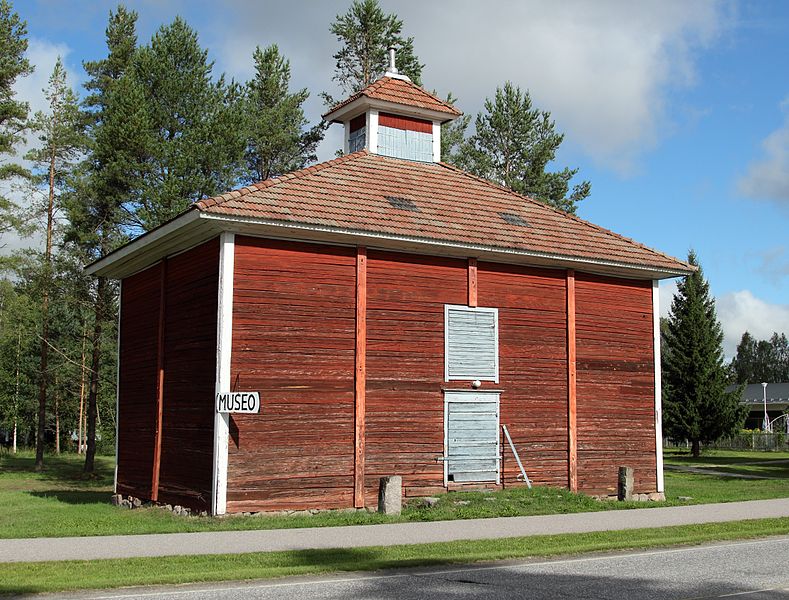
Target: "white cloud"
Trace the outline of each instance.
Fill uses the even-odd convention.
[[[754,296],[749,289],[725,294],[716,301],[717,313],[724,329],[724,351],[728,357],[732,357],[736,352],[736,347],[745,331],[749,332],[757,339],[768,339],[775,332],[784,332],[789,334],[789,304],[772,304]]]
[[[659,292],[659,301],[660,317],[666,318],[668,316],[673,298],[677,291],[677,279],[672,279],[668,280],[660,281]]]
[[[749,289],[724,294],[716,298],[716,312],[724,333],[723,348],[727,359],[731,359],[736,353],[736,348],[743,334],[747,331],[757,339],[769,339],[774,332],[789,334],[789,304],[773,304],[756,297]],[[671,302],[677,290],[677,280],[661,281],[660,290],[660,317],[667,317],[671,306]]]
[[[459,99],[459,107],[468,113],[476,113],[501,84],[508,80],[530,90],[537,105],[551,111],[569,144],[578,147],[601,164],[625,173],[637,165],[640,156],[656,144],[672,127],[671,89],[694,82],[696,54],[719,36],[727,24],[726,4],[711,0],[692,2],[674,0],[632,3],[616,1],[550,3],[534,0],[503,0],[487,3],[459,0],[451,4],[412,0],[382,3],[385,11],[394,12],[404,21],[404,34],[414,37],[417,54],[427,65],[422,79],[427,87],[445,93],[451,90]],[[227,11],[228,22],[215,30],[209,44],[217,50],[221,66],[236,75],[249,76],[253,45],[276,42],[293,63],[294,82],[315,92],[330,88],[336,44],[327,27],[337,13],[345,11],[345,4],[291,2],[286,5],[235,0],[234,11]],[[321,105],[313,104],[311,118],[317,118]]]
[[[749,164],[746,174],[737,182],[738,191],[749,198],[789,201],[789,97],[781,104],[787,114],[783,125],[774,131],[762,141],[762,156]]]
[[[58,56],[65,62],[69,83],[74,87],[77,80],[76,74],[68,68],[67,58],[71,51],[66,44],[55,44],[39,38],[31,37],[28,44],[27,58],[35,68],[34,72],[26,77],[21,77],[16,80],[14,88],[18,98],[29,103],[32,114],[39,110],[47,111],[47,102],[42,90],[46,88]]]
[[[48,105],[43,91],[47,84],[59,55],[65,63],[69,83],[76,89],[77,75],[68,68],[67,58],[71,50],[66,44],[54,44],[46,40],[30,37],[28,46],[27,58],[35,68],[33,73],[25,77],[18,77],[14,85],[16,99],[29,103],[31,117],[37,111],[48,112]],[[8,254],[16,250],[34,246],[39,246],[42,242],[40,234],[21,239],[15,232],[7,232],[0,239],[0,254]],[[20,206],[28,207],[30,195],[12,182],[1,182],[0,192]],[[29,168],[31,164],[22,157],[36,144],[35,135],[28,132],[26,141],[17,146],[15,160]]]

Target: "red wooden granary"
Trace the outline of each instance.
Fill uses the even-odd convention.
[[[374,506],[381,476],[401,475],[405,496],[418,496],[471,486],[521,485],[517,463],[500,430],[505,424],[532,482],[592,493],[614,493],[620,464],[635,467],[635,492],[662,492],[658,279],[688,274],[690,266],[621,236],[440,162],[440,126],[461,113],[393,71],[324,115],[345,127],[345,156],[196,203],[183,214],[90,265],[89,273],[121,279],[116,492],[221,513],[267,510]],[[260,412],[218,412],[216,399],[230,392],[258,392]]]

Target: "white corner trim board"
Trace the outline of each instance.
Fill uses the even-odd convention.
[[[121,333],[122,290],[122,279],[118,284],[118,305],[116,351],[116,375],[115,430],[115,461],[114,476],[113,493],[117,495],[118,477],[118,462],[119,450],[118,446],[119,434],[119,403],[120,381],[120,367]],[[77,444],[82,443],[81,438]]]
[[[433,132],[432,136],[433,150],[433,161],[437,163],[442,161],[441,152],[441,126],[439,122],[433,120]]]
[[[220,237],[219,278],[218,284],[216,378],[215,393],[226,393],[230,391],[230,377],[232,337],[233,289],[234,259],[234,234],[230,232],[223,232]],[[213,470],[214,470],[211,513],[215,515],[225,514],[226,510],[229,427],[229,414],[215,412],[214,427]]]
[[[379,114],[377,110],[370,110],[368,114],[368,122],[367,137],[368,151],[375,154],[378,154],[378,120]]]
[[[659,280],[653,280],[652,289],[653,329],[654,367],[654,376],[655,428],[657,492],[664,492],[663,460],[662,407],[662,385],[661,362],[660,329]]]

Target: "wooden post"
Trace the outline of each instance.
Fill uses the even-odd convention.
[[[164,384],[164,346],[165,324],[166,292],[167,260],[165,258],[160,264],[160,294],[157,349],[157,377],[156,400],[156,421],[152,475],[151,501],[158,501],[159,480],[161,456],[163,408]]]
[[[567,336],[568,390],[568,486],[571,492],[576,492],[578,488],[577,475],[577,423],[576,384],[577,380],[576,363],[575,276],[574,270],[568,270],[566,276],[567,316]]]
[[[356,332],[355,355],[355,446],[354,469],[354,507],[363,508],[365,504],[364,492],[365,482],[365,406],[366,384],[366,319],[367,297],[367,255],[365,247],[357,247],[356,276]]]
[[[477,296],[478,296],[477,267],[477,258],[468,258],[468,307],[477,307],[478,303]]]

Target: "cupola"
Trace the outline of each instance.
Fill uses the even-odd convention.
[[[399,73],[395,65],[395,49],[389,48],[389,67],[385,75],[334,107],[322,117],[327,121],[344,124],[344,153],[347,154],[365,149],[372,153],[410,160],[426,162],[441,162],[441,125],[463,114],[451,105],[416,85],[406,76]]]

